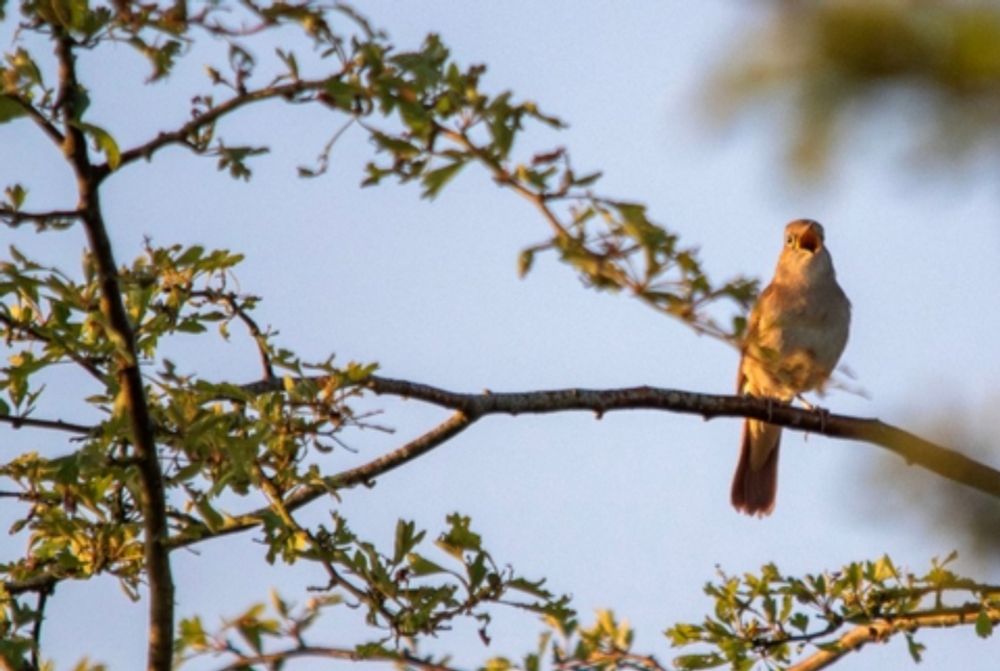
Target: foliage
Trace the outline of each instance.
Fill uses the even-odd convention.
[[[791,664],[808,646],[816,649],[815,658],[834,660],[870,641],[883,640],[902,632],[913,660],[919,662],[924,646],[915,639],[918,628],[948,625],[948,619],[975,621],[977,634],[986,638],[1000,615],[1000,593],[995,586],[977,584],[954,574],[946,566],[956,558],[954,554],[942,562],[934,561],[931,570],[921,577],[905,571],[886,556],[877,560],[851,563],[838,571],[800,577],[782,574],[774,564],[764,565],[759,575],[730,576],[720,572],[719,582],[707,584],[704,591],[715,600],[714,616],[707,616],[702,624],[678,624],[665,632],[675,647],[708,643],[713,652],[683,655],[675,661],[679,669],[704,669],[728,664],[734,669],[750,669],[759,663],[771,668],[796,668]],[[973,598],[969,601],[951,606],[945,596],[950,592]]]
[[[330,586],[316,588],[320,595],[312,597],[299,609],[272,592],[270,614],[261,602],[223,624],[219,631],[209,634],[198,616],[180,621],[177,651],[186,659],[207,655],[232,655],[238,663],[251,664],[267,654],[268,644],[287,642],[286,652],[308,649],[318,656],[345,656],[349,658],[398,661],[419,660],[416,648],[421,636],[439,633],[455,618],[466,617],[476,621],[481,639],[488,641],[491,616],[485,605],[502,602],[539,613],[561,623],[573,618],[565,597],[557,598],[541,584],[515,575],[510,568],[500,568],[482,547],[480,537],[469,528],[470,519],[457,514],[448,517],[449,529],[435,541],[448,561],[439,564],[416,551],[426,535],[410,521],[398,521],[392,555],[380,553],[371,543],[358,539],[335,513],[329,527],[321,525],[315,533],[301,531],[302,556],[327,563],[331,578]],[[376,639],[357,643],[347,650],[309,646],[305,636],[327,609],[344,606],[365,609],[367,622],[375,629]],[[348,595],[326,592],[334,584],[345,588]],[[424,663],[435,663],[432,657],[423,657]],[[512,597],[519,592],[523,598]]]
[[[79,270],[55,267],[12,246],[0,268],[0,332],[8,358],[0,373],[0,423],[65,437],[0,464],[6,498],[20,505],[12,531],[28,536],[24,554],[0,562],[0,661],[13,668],[46,668],[41,631],[47,597],[62,581],[113,575],[133,599],[145,590],[150,603],[149,668],[164,671],[178,661],[206,655],[225,655],[236,669],[263,663],[275,668],[300,655],[392,661],[410,667],[446,669],[449,660],[421,655],[418,644],[464,619],[487,641],[493,609],[512,606],[542,616],[549,629],[523,666],[533,671],[546,661],[561,667],[658,666],[654,658],[632,655],[630,626],[603,612],[591,628],[579,626],[567,600],[494,558],[464,515],[452,514],[435,544],[443,558],[430,554],[424,530],[401,518],[391,549],[356,535],[336,509],[321,523],[304,524],[298,510],[323,496],[335,509],[337,490],[362,484],[453,436],[468,418],[461,413],[391,454],[338,473],[324,459],[349,428],[374,427],[357,402],[369,392],[375,364],[302,359],[254,321],[258,297],[232,289],[238,252],[149,243],[130,265],[117,263],[100,203],[101,187],[141,160],[155,161],[160,150],[173,145],[213,160],[234,179],[252,179],[252,162],[269,151],[261,144],[226,145],[217,131],[221,122],[267,100],[322,107],[342,124],[302,177],[317,177],[327,169],[334,142],[349,129],[369,136],[376,154],[365,170],[364,185],[376,185],[387,178],[421,184],[425,198],[437,197],[459,171],[474,164],[534,205],[550,229],[548,238],[521,253],[520,271],[527,274],[537,252],[552,251],[597,289],[626,291],[702,333],[735,340],[756,283],[740,278],[717,285],[706,276],[695,251],[650,218],[644,205],[598,194],[599,173],[577,173],[565,148],[521,155],[516,140],[528,124],[562,125],[532,102],[481,88],[485,67],[455,63],[441,39],[431,34],[417,50],[400,51],[350,7],[312,2],[166,4],[72,0],[23,0],[17,41],[0,67],[0,123],[32,125],[56,145],[76,176],[78,207],[68,210],[32,209],[32,184],[6,185],[0,220],[11,231],[29,223],[46,236],[81,227],[89,240]],[[790,639],[780,637],[805,617],[784,608],[795,599],[823,608],[851,593],[867,610],[846,602],[836,617],[845,622],[890,612],[863,599],[890,586],[886,575],[863,568],[823,584],[786,577],[767,567],[764,576],[713,588],[718,619],[671,629],[674,643],[706,642],[720,649],[700,659],[741,665],[763,647],[782,661]],[[241,531],[256,533],[268,562],[310,562],[326,579],[303,605],[273,594],[270,607],[256,603],[212,633],[197,616],[175,623],[170,552]],[[81,52],[124,45],[148,59],[150,82],[168,83],[174,68],[204,42],[223,46],[226,63],[207,66],[205,90],[193,98],[190,119],[129,148],[91,117],[87,75],[76,59]],[[235,327],[256,345],[262,381],[248,384],[202,379],[163,354],[166,343],[181,338],[232,338]],[[362,615],[371,639],[328,647],[307,642],[305,635],[326,611],[342,607]],[[74,423],[42,416],[52,379],[75,392]],[[901,593],[897,612],[910,614],[931,584],[927,578],[890,585]],[[266,64],[257,53],[272,35],[299,46],[289,33],[313,46],[308,54],[281,47]],[[984,600],[983,635],[995,619]],[[497,657],[486,668],[503,669],[514,663]],[[744,617],[756,618],[748,639]],[[11,9],[0,0],[0,19]],[[100,668],[83,659],[77,668]]]

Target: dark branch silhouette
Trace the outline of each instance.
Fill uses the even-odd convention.
[[[1000,470],[972,459],[954,450],[934,443],[907,431],[874,418],[861,418],[830,413],[825,410],[806,410],[762,399],[737,396],[707,394],[646,386],[604,390],[570,388],[561,390],[470,394],[449,391],[424,384],[376,376],[372,376],[361,384],[375,393],[419,400],[461,412],[471,422],[490,414],[541,414],[578,410],[592,411],[599,416],[611,411],[648,409],[698,415],[704,418],[735,417],[759,419],[793,430],[870,443],[892,451],[907,461],[956,482],[1000,499]],[[274,391],[282,388],[281,380],[263,380],[243,387],[253,392]],[[391,462],[382,472],[397,465]]]

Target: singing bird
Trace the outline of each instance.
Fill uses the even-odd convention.
[[[823,227],[816,221],[801,218],[786,225],[784,245],[771,283],[761,294],[751,314],[741,354],[737,384],[737,394],[771,398],[787,404],[803,392],[822,389],[836,365],[846,345],[850,320],[850,302],[837,282],[831,255],[826,247]],[[772,512],[775,504],[781,428],[763,421],[744,420],[741,451],[732,486],[731,499],[736,510],[751,515],[765,516]]]

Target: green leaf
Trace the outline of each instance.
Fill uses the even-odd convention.
[[[907,632],[905,636],[908,648],[908,651],[914,661],[918,663],[922,660],[922,653],[926,648],[926,646],[920,643],[915,640],[912,633]]]
[[[409,159],[414,158],[420,154],[420,149],[416,146],[400,138],[376,131],[370,135],[380,149],[385,149],[392,153],[396,158],[403,159]]]
[[[591,185],[601,178],[602,172],[598,171],[579,177],[574,177],[572,184],[578,187],[585,187]]]
[[[448,516],[447,520],[452,526],[447,534],[442,534],[436,542],[438,546],[456,558],[461,559],[463,551],[468,550],[477,551],[481,549],[481,537],[469,529],[471,518],[456,513]]]
[[[485,554],[481,552],[476,555],[474,560],[466,566],[466,570],[469,581],[470,589],[474,590],[478,588],[487,574],[487,570],[485,562]]]
[[[103,129],[95,125],[83,122],[75,122],[75,125],[92,138],[97,149],[104,153],[107,158],[108,165],[111,170],[115,170],[120,164],[120,150],[117,143],[111,135]]]
[[[15,184],[5,189],[5,194],[13,209],[16,210],[20,209],[25,200],[27,192],[21,184]]]
[[[542,587],[546,580],[544,579],[533,581],[518,577],[507,582],[507,587],[535,596],[542,599],[548,599],[552,598],[553,594]]]
[[[449,180],[453,178],[461,169],[465,165],[465,161],[457,161],[428,172],[423,176],[422,181],[425,188],[422,194],[423,198],[433,199]]]
[[[425,531],[415,532],[415,522],[401,519],[397,521],[395,536],[394,550],[392,563],[395,565],[401,563],[410,553],[413,548],[424,538]]]
[[[522,251],[518,258],[518,276],[523,279],[530,271],[534,261],[535,251],[529,248]]]
[[[407,557],[410,569],[413,575],[418,576],[423,576],[444,573],[448,571],[441,566],[416,553],[412,553]]]
[[[297,60],[293,52],[286,52],[279,48],[276,48],[276,52],[278,56],[289,70],[289,75],[296,80],[299,78],[299,70]]]
[[[27,111],[13,98],[6,95],[0,95],[0,124],[5,123],[14,119],[25,115]]]
[[[204,496],[199,496],[195,502],[196,509],[210,531],[214,532],[220,529],[224,525],[225,521],[224,517],[209,504]]]
[[[346,82],[339,76],[332,77],[325,82],[325,96],[324,101],[340,109],[347,111],[351,110],[355,103],[356,99],[360,98],[364,92],[359,86],[350,82]],[[297,66],[294,62],[290,63],[286,62],[290,69]]]
[[[994,626],[988,610],[983,608],[977,617],[975,624],[975,631],[978,636],[982,638],[987,638],[992,635]]]
[[[207,648],[209,641],[200,618],[196,616],[189,619],[182,619],[179,624],[179,637],[178,644],[182,649],[191,649],[197,651],[203,650]]]
[[[676,667],[680,669],[693,670],[712,668],[718,667],[724,665],[727,660],[716,653],[710,654],[695,654],[678,656],[673,660]]]

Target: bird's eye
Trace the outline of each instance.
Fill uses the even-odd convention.
[[[793,246],[795,241],[795,238],[793,234],[788,234],[786,237],[786,245],[789,246]]]

